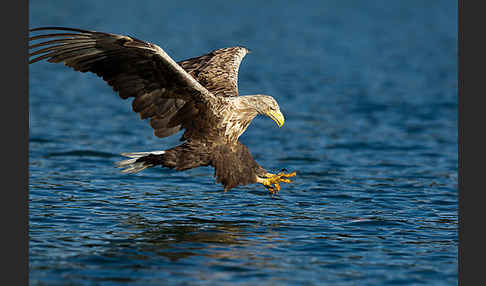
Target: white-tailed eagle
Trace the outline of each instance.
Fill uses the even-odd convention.
[[[159,46],[128,36],[79,29],[59,27],[42,27],[29,30],[30,32],[47,31],[59,31],[46,34],[40,34],[30,37],[29,41],[37,42],[29,46],[31,59],[29,63],[37,62],[45,59],[49,62],[63,63],[77,71],[94,73],[107,82],[123,100],[133,96],[132,109],[140,115],[141,119],[148,119],[156,137],[164,138],[184,129],[181,139],[182,144],[167,150],[161,151],[126,153],[120,154],[129,158],[116,163],[126,173],[135,173],[158,165],[181,171],[202,166],[214,166],[216,181],[224,186],[225,191],[235,187],[255,183],[261,183],[273,194],[279,191],[281,182],[290,182],[289,177],[295,176],[296,172],[272,174],[268,172],[254,160],[247,147],[237,139],[245,131],[254,117],[260,114],[272,118],[280,128],[284,123],[284,118],[277,103],[273,97],[263,94],[238,96],[238,71],[241,60],[250,51],[243,47],[233,47],[214,50],[202,56],[176,62],[167,55]]]

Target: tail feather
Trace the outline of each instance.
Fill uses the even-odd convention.
[[[142,152],[124,153],[120,154],[126,157],[133,158],[131,159],[123,160],[115,163],[117,168],[122,168],[121,173],[137,173],[147,168],[155,166],[155,164],[147,161],[136,161],[139,159],[146,156],[151,155],[160,155],[165,153],[165,151],[153,151],[149,152]]]

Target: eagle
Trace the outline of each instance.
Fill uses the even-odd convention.
[[[29,37],[29,64],[44,60],[53,63],[63,63],[76,71],[93,73],[102,78],[123,99],[133,98],[132,105],[133,112],[139,113],[141,120],[148,119],[156,137],[164,138],[183,130],[180,145],[161,151],[123,153],[120,155],[131,158],[114,163],[124,173],[136,173],[151,167],[160,166],[181,171],[203,166],[213,166],[216,183],[222,183],[225,192],[237,186],[258,183],[263,184],[272,195],[280,191],[282,182],[289,183],[296,172],[287,173],[283,170],[276,174],[268,172],[254,160],[247,146],[238,139],[257,115],[269,116],[280,128],[284,123],[284,117],[275,99],[268,95],[261,94],[238,96],[238,70],[243,57],[250,52],[247,48],[239,46],[217,49],[201,56],[175,62],[160,46],[130,36],[65,27],[40,27],[29,30],[34,36]]]

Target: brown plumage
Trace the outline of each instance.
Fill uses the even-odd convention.
[[[116,163],[119,168],[126,168],[122,172],[133,173],[158,165],[179,170],[184,170],[207,165],[214,166],[216,181],[224,185],[225,191],[242,184],[263,183],[273,194],[280,189],[279,182],[291,182],[286,178],[296,174],[270,174],[253,159],[247,147],[237,139],[244,132],[254,117],[259,114],[269,116],[281,127],[285,121],[277,103],[272,97],[265,95],[238,96],[238,71],[241,60],[250,51],[243,47],[233,47],[215,50],[207,54],[175,63],[159,46],[132,37],[80,29],[57,27],[44,27],[29,30],[33,32],[49,30],[61,32],[31,36],[30,41],[41,41],[31,45],[30,63],[34,63],[45,59],[49,62],[62,63],[80,72],[92,72],[105,80],[122,99],[133,98],[132,109],[140,115],[141,119],[149,119],[155,136],[163,138],[184,130],[181,140],[183,144],[164,151],[125,153],[121,155],[133,158]]]

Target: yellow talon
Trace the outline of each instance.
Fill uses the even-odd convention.
[[[280,182],[289,183],[293,182],[287,178],[291,177],[296,176],[296,172],[288,173],[281,172],[277,174],[266,173],[266,178],[262,178],[258,177],[257,182],[262,183],[269,191],[272,195],[276,194],[277,192],[281,190]]]

